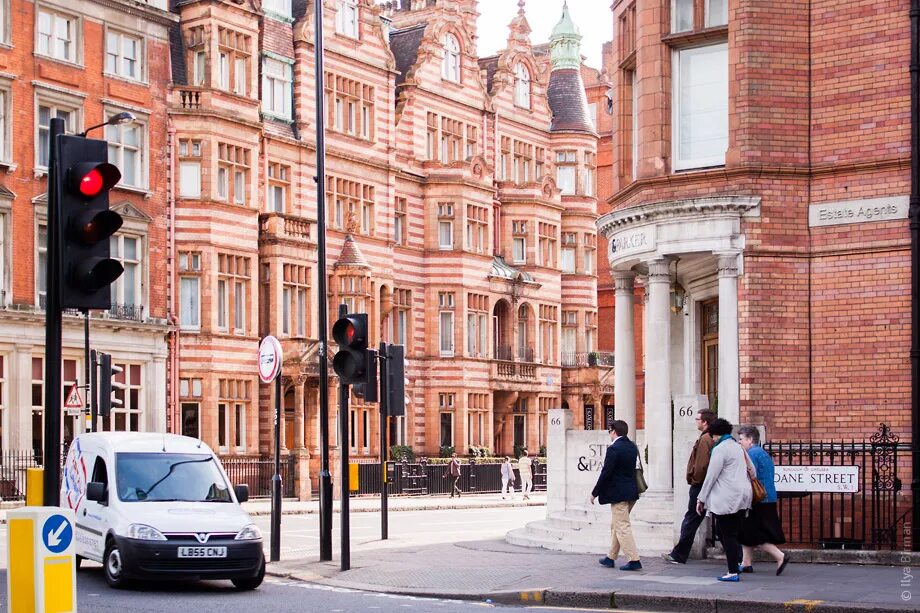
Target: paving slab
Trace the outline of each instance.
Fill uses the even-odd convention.
[[[722,560],[693,561],[685,565],[671,565],[658,558],[643,559],[643,571],[627,572],[599,566],[597,556],[565,553],[515,546],[500,540],[489,540],[428,545],[403,549],[373,550],[352,549],[352,569],[342,572],[337,561],[321,563],[314,559],[291,559],[269,565],[270,574],[338,587],[384,592],[520,604],[544,603],[551,606],[724,613],[755,610],[766,613],[784,611],[859,612],[918,611],[913,595],[902,586],[902,567],[795,563],[795,557],[782,576],[777,578],[773,563],[757,563],[754,574],[745,574],[740,583],[723,583],[715,579],[727,570]],[[920,572],[914,589],[920,599]]]

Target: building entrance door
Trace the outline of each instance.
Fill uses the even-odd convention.
[[[701,378],[702,388],[699,392],[709,398],[709,405],[714,411],[717,407],[718,377],[718,356],[719,338],[718,333],[719,325],[718,298],[700,303],[701,339],[702,354],[701,359]]]

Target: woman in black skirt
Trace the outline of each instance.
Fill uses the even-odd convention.
[[[743,522],[739,540],[742,545],[744,557],[738,572],[753,573],[752,560],[754,549],[759,548],[767,553],[777,561],[776,574],[780,575],[785,569],[790,560],[789,554],[781,551],[777,546],[786,542],[777,512],[777,497],[774,481],[775,466],[770,456],[760,445],[759,431],[753,426],[742,426],[739,430],[739,442],[746,451],[758,478],[766,490],[766,497],[759,503],[754,505]]]

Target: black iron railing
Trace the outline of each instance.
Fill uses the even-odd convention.
[[[391,462],[388,469],[390,477],[387,490],[389,495],[418,495],[451,494],[452,479],[448,476],[448,465],[441,463],[436,464],[423,462],[413,463],[401,463]],[[459,486],[462,493],[497,493],[501,491],[501,464],[475,464],[463,463],[460,468],[461,472]],[[383,475],[380,462],[359,464],[359,478],[358,489],[353,495],[371,495],[380,494],[383,481]],[[533,463],[533,491],[546,491],[546,464],[542,459]],[[515,491],[520,493],[521,487],[519,471],[515,469]]]
[[[250,456],[222,456],[220,460],[228,477],[233,485],[244,484],[249,485],[249,494],[251,498],[258,498],[271,497],[271,483],[274,472],[274,460]],[[296,458],[293,455],[281,458],[282,496],[287,497],[293,497],[295,493]]]
[[[144,309],[143,305],[131,304],[113,304],[107,312],[108,316],[117,319],[137,321],[143,321],[144,316],[143,315]]]
[[[900,494],[903,487],[902,478],[908,478],[910,446],[899,439],[886,424],[881,424],[877,432],[864,441],[772,442],[763,445],[777,466],[858,466],[858,491],[841,493],[819,492],[780,492],[777,507],[787,540],[792,545],[831,549],[902,549],[909,531],[903,525],[912,501]]]

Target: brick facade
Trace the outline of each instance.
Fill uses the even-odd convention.
[[[126,411],[117,411],[105,428],[157,430],[165,429],[167,336],[167,212],[166,166],[155,162],[164,158],[166,150],[165,90],[169,82],[168,27],[178,20],[157,2],[142,4],[121,1],[33,2],[5,0],[0,27],[0,110],[3,147],[0,153],[0,215],[2,219],[0,260],[0,362],[3,449],[41,449],[44,363],[43,267],[39,259],[39,230],[47,224],[47,190],[46,161],[40,159],[39,124],[47,126],[48,109],[69,113],[68,130],[75,133],[100,123],[116,112],[131,111],[140,122],[130,128],[139,140],[133,173],[126,173],[131,154],[111,153],[126,176],[110,195],[110,204],[125,218],[115,256],[133,261],[132,271],[118,281],[113,310],[92,315],[91,336],[93,348],[112,354],[114,363],[128,367],[123,377],[132,388],[124,396]],[[85,383],[82,317],[66,314],[63,328],[64,384]],[[69,22],[68,39],[46,38],[46,25],[56,20]],[[83,429],[82,418],[64,416],[65,442]],[[133,148],[129,135],[110,132],[109,139]],[[102,128],[88,136],[103,139]]]
[[[905,212],[909,187],[909,20],[904,6],[893,2],[799,3],[728,0],[725,24],[704,13],[709,3],[692,2],[692,25],[681,27],[672,2],[635,3],[623,0],[613,3],[615,41],[606,59],[606,75],[613,86],[615,123],[609,182],[601,180],[600,197],[613,212],[654,204],[665,207],[695,198],[750,197],[759,199],[759,214],[741,218],[739,241],[738,316],[741,421],[765,425],[770,439],[864,438],[883,420],[903,437],[909,436],[909,294],[910,252],[906,216],[892,220],[867,217],[844,225],[809,224],[809,207],[895,197]],[[675,64],[681,50],[727,44],[727,143],[723,163],[677,170]],[[679,359],[691,373],[674,383],[673,394],[702,393],[700,331],[688,332],[692,347]],[[678,281],[687,289],[715,276],[714,268],[705,269],[700,255],[676,252]],[[598,302],[604,328],[612,325],[613,286],[601,276]],[[612,348],[612,336],[600,334],[604,348]],[[642,376],[642,353],[637,353],[637,376]],[[672,326],[691,320],[675,317]]]

